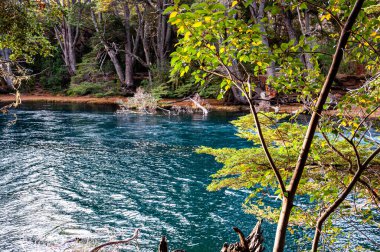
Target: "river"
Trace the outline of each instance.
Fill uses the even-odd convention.
[[[203,145],[217,147],[246,147],[250,144],[235,136],[235,128],[227,122],[237,117],[236,114],[212,113],[205,117],[196,114],[184,116],[144,115],[135,114],[121,115],[115,114],[112,107],[81,105],[58,105],[41,103],[26,105],[17,111],[18,121],[14,126],[0,126],[1,161],[0,174],[0,251],[58,251],[64,242],[75,237],[100,239],[115,235],[115,239],[130,237],[136,227],[142,231],[139,240],[141,251],[156,251],[161,235],[166,235],[171,249],[182,248],[189,252],[219,251],[223,243],[238,241],[231,227],[237,226],[247,234],[256,223],[256,218],[243,212],[241,205],[248,192],[227,190],[209,193],[206,188],[210,181],[210,175],[221,167],[210,156],[194,154],[194,148]],[[275,228],[273,224],[263,223],[265,244],[269,251],[273,242]]]

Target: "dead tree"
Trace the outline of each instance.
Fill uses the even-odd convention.
[[[260,252],[264,251],[263,241],[264,241],[261,228],[261,221],[260,219],[247,238],[245,238],[245,237],[241,230],[240,230],[236,227],[233,228],[236,233],[238,234],[239,238],[240,241],[233,244],[231,244],[225,243],[222,248],[220,252]]]

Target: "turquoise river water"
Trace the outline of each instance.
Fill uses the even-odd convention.
[[[69,105],[29,104],[17,111],[19,121],[11,127],[0,125],[1,164],[0,171],[0,251],[61,251],[51,249],[75,237],[105,238],[112,233],[129,237],[135,228],[141,228],[139,243],[142,251],[155,251],[162,235],[167,235],[171,249],[182,248],[189,252],[219,251],[223,242],[238,240],[231,227],[238,226],[247,234],[256,222],[255,216],[244,214],[241,205],[248,192],[227,190],[216,192],[207,192],[206,187],[210,181],[210,175],[221,167],[210,156],[194,154],[195,147],[203,145],[218,147],[245,147],[250,145],[234,135],[235,129],[228,122],[237,116],[229,114],[211,114],[206,118],[201,115],[175,116],[130,114],[126,115],[115,114],[112,107]],[[269,252],[273,239],[275,226],[264,222],[265,243]]]

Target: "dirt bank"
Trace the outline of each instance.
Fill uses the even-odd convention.
[[[99,104],[117,104],[119,100],[125,101],[128,99],[125,97],[115,97],[97,98],[89,96],[71,97],[73,96],[63,96],[47,94],[22,94],[21,99],[25,102],[69,103],[76,103]],[[242,105],[226,105],[221,101],[214,99],[205,99],[205,103],[210,111],[240,112],[250,111],[249,110],[248,106]],[[160,106],[167,108],[174,106],[185,107],[194,107],[194,105],[191,101],[187,100],[184,101],[180,99],[164,99],[160,101]],[[282,105],[278,108],[280,113],[290,113],[294,112],[302,107],[302,105],[294,103],[296,104],[292,104]],[[14,101],[14,95],[0,95],[0,103],[5,103]],[[379,110],[370,117],[372,118],[378,118],[380,115],[380,110]],[[359,109],[353,109],[351,112],[355,114],[361,113]],[[337,112],[333,110],[323,112],[333,115]]]

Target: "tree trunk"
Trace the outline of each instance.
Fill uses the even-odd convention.
[[[299,41],[297,35],[296,31],[293,26],[292,23],[292,19],[290,10],[285,10],[287,11],[283,11],[283,14],[285,26],[290,40],[294,40],[294,45],[297,45]]]
[[[130,88],[134,86],[133,75],[133,61],[132,40],[130,22],[130,10],[127,2],[124,5],[124,18],[125,18],[124,22],[126,38],[125,45],[125,87]]]
[[[268,48],[268,54],[271,55],[272,53],[269,42],[268,37],[264,34],[266,34],[266,30],[263,23],[262,23],[261,19],[264,18],[265,13],[264,11],[267,0],[261,0],[259,6],[257,4],[254,0],[252,4],[251,4],[249,8],[251,15],[252,19],[256,22],[255,23],[259,24],[260,30],[262,32],[262,36],[261,34],[263,44]],[[275,62],[272,61],[268,67],[267,68],[267,75],[270,79],[275,77]],[[267,81],[269,92],[271,88],[271,87],[270,83]]]
[[[6,83],[8,88],[11,90],[15,90],[15,89],[12,76],[13,74],[10,60],[11,50],[7,48],[3,48],[5,49],[0,50],[0,62],[1,60],[5,61],[1,63],[0,66],[0,67],[4,73],[3,76],[2,76]]]
[[[64,18],[59,26],[54,27],[55,35],[55,36],[58,41],[63,54],[63,59],[70,75],[72,76],[75,75],[76,71],[76,54],[75,49],[79,34],[79,27],[75,27],[74,32],[72,25],[71,25],[67,22],[66,18]]]
[[[351,30],[360,11],[363,4],[364,0],[357,0],[353,9],[341,33],[329,72],[324,83],[321,91],[314,111],[311,118],[304,140],[298,160],[289,185],[288,195],[284,195],[281,212],[278,223],[273,251],[279,252],[280,251],[284,251],[285,245],[286,230],[288,226],[290,215],[297,190],[308,156],[313,138],[322,112],[335,77],[337,73],[344,54],[344,49],[351,34]]]
[[[124,78],[124,73],[121,65],[117,57],[116,51],[110,48],[106,45],[104,45],[104,46],[106,50],[108,55],[109,55],[110,59],[114,66],[116,73],[121,84],[124,85],[126,82]]]
[[[124,73],[120,63],[117,57],[117,51],[108,45],[106,41],[101,37],[100,40],[106,51],[110,59],[114,66],[116,73],[121,84],[122,85],[126,84],[125,83]],[[94,25],[94,27],[97,33],[100,34],[99,25],[98,27],[98,22],[95,15],[93,11],[91,10],[90,14]]]
[[[309,11],[306,11],[305,14],[305,32],[304,34],[305,38],[309,37],[310,35],[310,16]],[[304,52],[305,60],[305,61],[307,69],[314,69],[314,66],[311,60],[311,56],[310,53],[306,52],[305,54]],[[310,45],[312,49],[312,47],[314,46]]]
[[[168,24],[167,19],[168,19],[167,15],[164,15],[163,12],[167,6],[168,4],[167,0],[158,0],[157,3],[158,20],[157,23],[157,46],[156,50],[157,64],[159,68],[163,68],[164,67],[167,60],[167,53],[169,48],[171,37],[172,32],[170,24]]]

